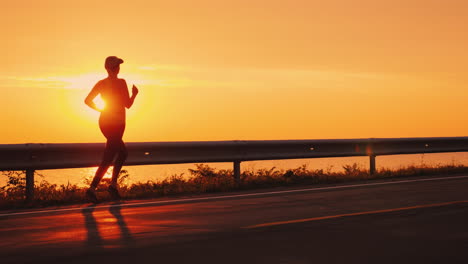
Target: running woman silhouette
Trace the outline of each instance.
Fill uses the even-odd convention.
[[[117,180],[121,169],[127,157],[127,149],[122,139],[126,124],[126,109],[132,106],[139,91],[134,84],[132,88],[132,95],[130,98],[126,81],[117,77],[120,70],[120,64],[125,61],[115,56],[108,56],[105,61],[105,68],[108,73],[108,77],[97,82],[85,99],[85,103],[91,108],[100,112],[99,123],[100,130],[107,139],[106,146],[101,163],[96,172],[89,189],[86,192],[86,196],[92,203],[99,203],[95,193],[96,188],[109,167],[115,159],[111,182],[108,188],[108,190],[112,198],[117,200],[121,198],[118,189]],[[104,108],[100,109],[93,101],[100,94],[105,104]]]

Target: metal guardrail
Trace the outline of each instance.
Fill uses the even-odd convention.
[[[441,137],[437,138],[385,138],[351,139],[299,140],[251,140],[182,142],[148,142],[126,143],[129,155],[125,165],[171,164],[209,162],[233,162],[235,180],[240,183],[240,165],[241,161],[288,159],[338,157],[363,156],[370,156],[370,174],[375,173],[375,157],[381,155],[413,154],[424,153],[459,152],[468,151],[468,137]],[[90,167],[99,165],[106,144],[100,143],[72,143],[68,144],[0,144],[0,170],[26,170],[26,198],[29,200],[33,199],[34,183],[34,170]]]

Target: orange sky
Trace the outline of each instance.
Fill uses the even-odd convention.
[[[194,140],[351,138],[376,137],[468,136],[468,114],[466,86],[468,82],[468,36],[465,29],[468,24],[468,2],[461,0],[409,0],[377,1],[373,0],[241,1],[198,0],[194,1],[67,1],[5,1],[0,11],[0,58],[1,120],[0,143],[47,142],[104,142],[97,124],[98,114],[87,108],[83,100],[96,81],[106,76],[103,64],[106,56],[115,55],[125,59],[120,75],[140,87],[140,93],[128,115],[125,141],[171,141]]]

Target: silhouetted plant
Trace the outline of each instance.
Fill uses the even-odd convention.
[[[26,184],[26,180],[25,171],[2,171],[3,176],[6,176],[7,178],[7,183],[5,187],[3,187],[7,189],[16,188],[25,189]]]
[[[196,168],[197,169],[188,169],[191,174],[196,177],[198,176],[205,177],[213,177],[217,176],[217,175],[214,168],[209,167],[208,165],[202,164],[195,164]]]
[[[194,169],[189,169],[190,175],[175,174],[165,180],[141,182],[128,184],[130,176],[127,170],[120,171],[119,183],[121,195],[129,199],[137,199],[173,195],[218,192],[248,189],[273,187],[304,184],[322,184],[355,181],[372,178],[376,179],[380,178],[401,177],[424,175],[448,174],[468,172],[468,168],[461,165],[457,165],[409,166],[398,169],[379,168],[375,174],[371,176],[368,171],[357,164],[343,166],[343,171],[332,171],[331,167],[325,169],[310,169],[303,165],[296,168],[285,170],[274,167],[269,169],[245,170],[241,172],[241,184],[239,185],[234,181],[233,170],[227,169],[216,169],[204,164],[196,164]],[[35,184],[35,206],[41,206],[80,203],[84,202],[84,193],[87,187],[79,187],[75,184],[58,185],[49,183],[43,179]],[[7,178],[7,185],[0,188],[0,208],[18,208],[24,205],[25,172],[18,171],[2,172]],[[97,195],[100,201],[110,201],[106,181],[111,181],[107,178],[98,189]]]

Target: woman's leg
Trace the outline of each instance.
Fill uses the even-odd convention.
[[[99,126],[101,131],[106,138],[107,139],[106,148],[104,152],[101,164],[97,170],[90,187],[90,189],[94,191],[105,174],[113,161],[115,156],[120,150],[123,143],[122,138],[125,128],[125,123],[121,124],[117,124],[113,123],[112,119],[105,118],[101,114],[99,121]]]
[[[104,152],[102,160],[100,165],[96,171],[95,175],[91,184],[90,189],[95,190],[97,187],[103,176],[104,176],[112,162],[116,153],[117,153],[118,149],[118,144],[119,143],[114,140],[110,139],[108,139],[106,144],[106,148]]]
[[[113,171],[111,183],[112,186],[117,187],[117,183],[118,177],[120,173],[122,167],[128,155],[128,153],[124,142],[123,142],[121,138],[119,144],[120,145],[119,149],[117,153],[117,157],[115,161]]]

